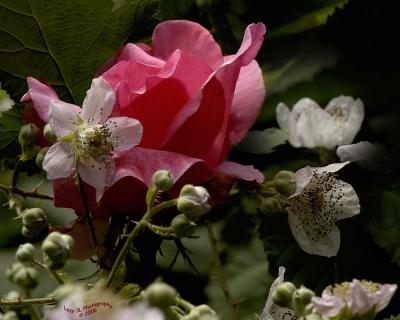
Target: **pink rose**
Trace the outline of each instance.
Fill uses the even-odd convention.
[[[121,48],[113,58],[102,67],[98,74],[108,81],[115,92],[116,100],[111,117],[124,116],[138,119],[143,127],[143,136],[139,146],[118,155],[115,160],[116,170],[110,187],[98,205],[95,201],[92,188],[88,187],[90,205],[97,217],[107,217],[112,212],[134,213],[143,211],[145,193],[154,172],[160,169],[170,170],[179,186],[188,183],[199,184],[219,176],[262,182],[264,176],[252,166],[246,166],[224,160],[232,145],[241,141],[257,117],[265,96],[265,90],[261,69],[254,59],[264,39],[265,27],[262,23],[248,25],[242,43],[236,55],[223,56],[220,48],[208,30],[196,23],[183,20],[163,22],[155,28],[152,39],[152,48],[144,44],[128,44]],[[33,78],[28,78],[29,91],[22,100],[31,100],[39,116],[43,121],[48,122],[48,112],[50,101],[58,98],[52,89]],[[55,205],[73,208],[79,213],[82,209],[78,191],[70,178],[54,180]]]

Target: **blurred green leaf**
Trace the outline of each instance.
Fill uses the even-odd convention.
[[[368,210],[370,213],[370,219],[367,228],[372,237],[377,244],[384,249],[387,253],[391,255],[392,259],[400,265],[400,236],[399,238],[400,230],[400,186],[396,186],[395,188],[389,190],[385,190],[379,193],[368,205]]]
[[[342,9],[350,0],[331,0],[330,4],[309,13],[302,16],[296,20],[290,23],[283,25],[271,30],[267,36],[270,39],[278,38],[281,37],[302,32],[325,24],[330,16],[334,14],[337,9],[338,8]]]
[[[160,3],[160,15],[163,20],[183,18],[187,13],[195,4],[196,0],[161,0]]]
[[[27,75],[46,80],[48,84],[56,87],[61,96],[71,97],[77,104],[81,103],[96,71],[104,62],[114,54],[116,49],[121,46],[134,30],[136,21],[143,18],[139,15],[148,4],[153,4],[154,0],[84,0],[73,0],[66,2],[62,0],[3,0],[0,4],[0,71],[0,79],[6,87],[15,86],[8,90],[14,95],[21,93]]]
[[[2,113],[2,117],[0,117],[0,152],[14,141],[17,139],[22,122],[21,115],[17,111],[13,110],[9,110],[9,111]],[[1,159],[1,154],[0,157]]]
[[[280,145],[285,144],[287,139],[287,133],[280,129],[276,128],[268,128],[262,131],[250,131],[239,145],[238,147],[239,151],[258,154],[268,154],[274,152],[276,147]]]

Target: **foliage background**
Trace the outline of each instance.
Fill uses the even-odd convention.
[[[279,101],[291,106],[301,97],[311,97],[323,106],[332,98],[341,94],[362,98],[366,108],[366,118],[356,141],[378,142],[389,151],[398,169],[400,150],[398,91],[399,58],[396,54],[397,30],[397,12],[390,1],[350,0],[283,0],[279,1],[233,0],[86,0],[54,1],[36,0],[0,0],[0,83],[17,102],[26,89],[25,77],[32,76],[45,80],[54,87],[63,99],[80,103],[97,69],[125,42],[149,41],[153,27],[160,21],[170,19],[187,19],[197,21],[211,30],[227,55],[239,47],[244,29],[248,23],[262,21],[267,25],[267,36],[257,59],[263,69],[268,95],[255,128],[261,130],[275,125],[275,108]],[[337,258],[325,258],[309,255],[301,251],[291,235],[284,216],[259,218],[253,198],[245,198],[218,209],[214,216],[221,243],[221,256],[225,264],[230,286],[242,317],[249,316],[261,310],[266,298],[268,288],[280,265],[286,265],[288,279],[306,285],[319,292],[330,283],[358,278],[400,284],[400,184],[395,171],[385,173],[365,170],[353,164],[343,171],[343,179],[354,186],[361,199],[362,212],[358,217],[340,222],[342,244]],[[158,257],[160,272],[165,280],[176,286],[183,296],[194,303],[210,302],[222,314],[226,313],[221,292],[215,284],[208,241],[204,230],[200,229],[198,239],[184,241],[197,272],[189,267],[180,256],[170,271],[169,267],[176,250],[174,243],[165,242]],[[293,149],[284,144],[271,154],[257,155],[241,152],[239,147],[231,152],[231,158],[245,164],[253,164],[270,178],[280,169],[295,170],[307,164],[319,165],[319,159],[314,152]],[[12,261],[15,247],[26,240],[20,237],[20,223],[5,206],[0,206],[0,295],[13,288],[4,278],[4,269]],[[0,182],[8,182],[13,163],[18,153],[16,139],[21,121],[21,106],[0,117],[0,154],[1,163]],[[29,206],[45,206],[53,222],[61,224],[73,219],[72,211],[52,208],[49,203],[30,201]],[[70,272],[78,278],[90,275],[96,267],[87,260],[83,267],[74,261],[69,264]],[[26,164],[26,171],[22,185],[32,186],[44,178],[32,164]],[[400,313],[400,291],[382,317]],[[44,280],[34,294],[40,296],[48,292],[52,285]],[[0,193],[1,204],[6,204],[6,198]],[[50,191],[49,185],[43,184],[40,188]]]

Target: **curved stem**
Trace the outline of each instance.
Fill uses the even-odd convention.
[[[219,282],[229,309],[231,315],[231,319],[240,320],[236,312],[234,303],[229,291],[224,271],[223,265],[220,259],[218,249],[217,241],[212,228],[210,222],[206,221],[205,223],[207,227],[209,239],[211,247],[215,262],[217,275]]]
[[[0,299],[0,306],[23,306],[36,305],[49,304],[49,305],[58,303],[56,299],[52,297],[48,297],[44,298],[40,298],[24,299],[20,299],[12,301],[10,300],[4,300]]]
[[[195,307],[194,305],[187,301],[183,299],[179,296],[178,295],[175,299],[177,305],[178,305],[184,309],[185,310],[189,312]]]
[[[146,226],[146,222],[149,222],[155,214],[162,210],[175,206],[177,201],[176,199],[172,199],[174,200],[169,200],[161,203],[154,207],[149,208],[148,210],[139,222],[135,226],[127,238],[113,265],[105,285],[106,287],[110,287],[115,276],[118,270],[126,255],[131,247],[134,240]]]
[[[94,247],[97,253],[98,243],[97,237],[95,232],[95,228],[93,224],[92,217],[89,211],[86,194],[84,188],[83,183],[81,177],[77,173],[77,177],[79,189],[83,206],[84,213],[85,219],[88,225],[89,231],[90,231]]]

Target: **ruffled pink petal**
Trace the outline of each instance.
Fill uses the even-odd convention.
[[[49,122],[56,136],[61,137],[70,133],[74,130],[77,119],[77,115],[79,115],[82,109],[77,106],[72,104],[66,103],[60,100],[52,100],[50,105],[49,114]]]
[[[243,165],[234,162],[226,161],[218,166],[215,170],[219,173],[222,173],[229,176],[243,180],[248,181],[255,181],[261,184],[264,180],[264,176],[259,170],[255,169],[252,165],[248,166]]]
[[[237,80],[239,76],[240,70],[246,61],[251,56],[255,55],[261,44],[265,30],[263,23],[258,27],[248,27],[255,32],[248,33],[255,39],[246,39],[246,45],[243,44],[238,54],[232,56],[214,75],[205,86],[202,93],[202,99],[201,104],[196,113],[185,122],[176,132],[163,149],[175,152],[182,153],[191,157],[204,159],[209,165],[214,166],[220,163],[226,151],[226,147],[224,148],[225,139],[227,132],[234,92]]]
[[[204,181],[212,177],[212,170],[204,164],[202,160],[188,157],[184,155],[170,152],[143,148],[139,147],[135,147],[129,151],[121,154],[115,159],[116,169],[111,185],[113,185],[118,181],[126,177],[132,177],[137,179],[146,185],[150,185],[153,174],[158,170],[169,170],[176,181],[180,179],[194,164],[202,164],[198,169],[197,177]]]
[[[199,99],[196,104],[196,97],[204,85],[211,74],[211,70],[206,64],[195,57],[180,51],[177,51],[170,56],[164,68],[156,75],[147,77],[145,86],[135,91],[130,88],[129,85],[123,83],[118,87],[117,91],[120,114],[126,116],[137,119],[140,121],[144,128],[143,137],[140,145],[149,148],[159,148],[177,130],[179,126],[199,108]],[[137,71],[134,64],[133,68],[126,72],[134,73]],[[107,80],[107,72],[104,76]]]
[[[126,117],[113,117],[106,120],[105,125],[111,133],[110,139],[112,143],[113,147],[113,151],[120,152],[129,150],[140,143],[142,136],[143,132],[143,128],[138,120]]]
[[[32,77],[28,77],[27,81],[29,89],[27,93],[21,98],[21,102],[32,101],[34,107],[39,116],[44,122],[49,123],[49,114],[48,116],[51,100],[58,100],[58,96],[52,88],[46,85]]]
[[[150,54],[151,48],[145,44],[140,43],[138,44],[129,43],[119,49],[116,54],[99,69],[96,76],[100,76],[116,64],[121,61],[127,61],[131,60],[136,61],[143,64],[160,68],[164,66],[165,62],[162,60],[157,58]]]
[[[83,102],[81,115],[82,119],[90,123],[95,123],[93,124],[101,123],[109,117],[112,111],[115,101],[115,96],[114,92],[109,84],[106,80],[101,77],[93,79],[91,87],[87,92],[87,94]]]
[[[176,20],[174,21],[167,21],[159,24],[155,29],[152,36],[153,46],[153,51],[155,56],[165,60],[176,50],[178,49],[195,56],[205,62],[215,71],[220,66],[223,61],[223,57],[219,46],[215,41],[210,32],[199,24],[194,22],[183,20]]]
[[[262,106],[265,96],[265,87],[262,72],[257,62],[254,60],[249,64],[241,68],[238,80],[235,89],[229,121],[227,142],[231,145],[240,142],[254,123]]]
[[[52,145],[47,152],[43,162],[43,168],[47,173],[47,178],[51,180],[70,176],[74,171],[75,166],[74,159],[71,153],[71,148],[69,144],[61,143],[57,143]]]

